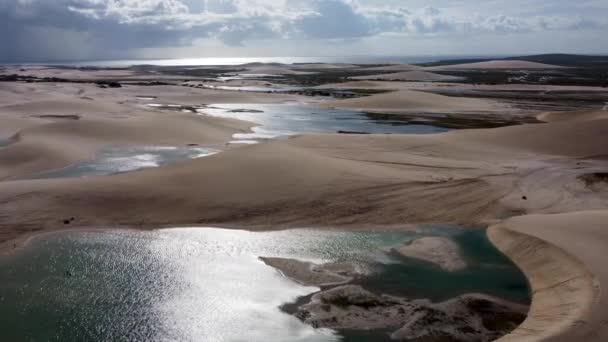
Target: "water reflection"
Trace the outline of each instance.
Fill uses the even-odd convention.
[[[136,147],[116,147],[107,149],[100,152],[95,159],[87,161],[83,161],[61,169],[47,171],[20,178],[21,179],[39,179],[92,176],[108,175],[139,170],[146,168],[157,167],[184,160],[198,158],[208,156],[220,152],[217,149],[204,147],[182,147],[160,146],[138,146]]]
[[[288,104],[215,104],[202,108],[197,109],[198,112],[214,116],[232,118],[254,122],[261,125],[253,128],[253,133],[238,134],[235,139],[264,139],[293,134],[315,132],[320,133],[355,132],[382,134],[386,133],[397,134],[423,134],[443,132],[449,130],[429,124],[411,124],[404,122],[373,120],[364,113],[355,111],[337,109],[313,108],[296,103]]]
[[[136,231],[113,231],[60,233],[35,239],[27,248],[14,255],[0,259],[0,318],[4,340],[45,340],[68,341],[94,340],[199,341],[335,341],[340,339],[338,332],[312,328],[280,310],[280,305],[318,290],[314,287],[306,287],[282,277],[280,273],[259,261],[258,256],[284,257],[319,262],[360,260],[378,266],[376,279],[384,279],[383,283],[407,285],[401,275],[384,272],[384,268],[393,265],[408,265],[404,260],[393,257],[389,251],[392,247],[423,235],[446,235],[459,236],[468,232],[452,227],[426,228],[416,231],[394,232],[351,232],[300,230],[273,232],[253,232],[210,228],[198,229],[186,228],[146,232]],[[419,263],[397,272],[408,272],[417,268],[434,269],[433,292],[442,287],[445,295],[473,292],[501,293],[495,282],[487,281],[499,274],[509,274],[514,268],[505,261],[497,262],[497,251],[491,250],[476,259],[483,268],[476,268],[478,274],[468,282],[451,283],[453,275]],[[519,273],[512,273],[511,282],[525,281]],[[425,288],[409,295],[425,297]],[[374,281],[365,284],[369,290],[376,290]],[[480,230],[471,232],[483,237],[484,232]]]

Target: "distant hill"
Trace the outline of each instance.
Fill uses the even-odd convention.
[[[574,55],[576,54],[543,54],[539,55],[535,55],[504,58],[508,60],[523,60],[548,64],[553,64],[565,66],[608,66],[608,56]]]
[[[579,55],[573,54],[542,54],[538,55],[518,56],[513,57],[501,58],[472,59],[445,60],[429,63],[422,63],[417,65],[429,67],[434,66],[441,66],[457,64],[473,63],[486,62],[494,60],[520,60],[546,64],[549,64],[572,67],[608,67],[608,56]]]

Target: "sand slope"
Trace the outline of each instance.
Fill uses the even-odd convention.
[[[15,176],[21,176],[35,172],[62,167],[77,161],[90,158],[101,148],[120,145],[183,145],[192,143],[203,144],[223,144],[231,139],[232,134],[247,131],[252,124],[233,120],[196,115],[191,113],[169,112],[147,109],[143,104],[153,101],[163,103],[182,103],[182,96],[197,105],[208,101],[230,101],[239,95],[229,92],[198,90],[173,86],[147,87],[130,86],[118,89],[102,89],[86,84],[40,84],[26,85],[12,83],[0,85],[0,138],[11,138],[12,144],[0,149],[0,180]],[[251,94],[237,99],[254,102],[260,98],[260,94]],[[265,96],[262,101],[281,101],[285,97]],[[154,95],[155,100],[138,100],[137,96]]]
[[[555,122],[577,120],[587,120],[608,119],[608,110],[596,109],[598,110],[586,110],[558,112],[550,112],[542,113],[537,116],[537,119],[542,121],[549,122]]]
[[[395,65],[380,66],[378,67],[364,68],[360,70],[369,71],[397,71],[395,72],[402,71],[409,71],[423,69],[420,67],[415,65],[409,64],[393,64]]]
[[[63,167],[80,160],[92,158],[97,150],[110,146],[153,145],[184,145],[192,143],[203,144],[222,144],[230,140],[233,133],[247,131],[249,125],[230,120],[184,114],[179,114],[171,117],[161,114],[152,114],[148,116],[127,120],[105,120],[91,119],[72,121],[60,121],[26,128],[19,131],[17,141],[7,147],[0,149],[0,179]]]
[[[605,208],[608,200],[606,192],[587,191],[577,176],[608,166],[606,159],[573,159],[605,152],[608,142],[607,123],[583,121],[567,127],[560,123],[501,128],[493,130],[468,130],[444,134],[420,136],[394,135],[307,135],[234,149],[209,157],[122,175],[76,179],[0,182],[0,230],[3,241],[32,229],[63,229],[62,218],[77,216],[77,226],[110,226],[133,225],[151,228],[160,225],[200,224],[269,229],[276,228],[322,226],[379,226],[422,222],[485,223],[520,212],[550,212],[588,208]],[[576,132],[575,139],[564,139],[564,133]],[[26,136],[21,143],[36,143]],[[42,136],[42,131],[31,137]],[[527,200],[520,199],[525,193]]]
[[[434,73],[423,71],[408,71],[406,72],[401,72],[385,74],[352,77],[351,79],[360,80],[382,80],[405,81],[456,81],[462,78],[446,75],[442,75]]]
[[[533,293],[531,309],[528,317],[522,325],[510,334],[500,339],[501,342],[554,341],[608,341],[608,295],[600,289],[608,284],[608,273],[605,264],[605,254],[608,249],[608,211],[604,210],[551,215],[536,215],[517,217],[490,228],[489,235],[492,241],[518,264],[530,279]]]
[[[449,65],[439,66],[427,68],[425,69],[430,70],[450,70],[473,69],[554,69],[565,68],[561,66],[526,61],[518,60],[493,60],[491,61],[481,62]]]
[[[343,100],[334,100],[322,102],[321,105],[325,107],[330,107],[360,110],[367,110],[381,112],[393,112],[397,113],[402,112],[442,112],[446,113],[463,112],[485,112],[494,110],[501,105],[494,101],[481,99],[451,97],[424,92],[407,90],[402,90],[393,92],[375,95],[366,97]]]
[[[291,69],[319,69],[317,70],[324,69],[340,69],[353,68],[357,66],[352,64],[334,63],[310,63],[308,64],[293,64],[289,65],[290,70]]]
[[[257,67],[250,67],[245,71],[238,73],[241,74],[258,74],[279,75],[299,75],[314,74],[314,72],[311,72],[295,70],[286,67],[264,66]]]
[[[106,69],[84,68],[66,68],[56,67],[34,66],[12,66],[3,73],[6,74],[18,74],[24,76],[30,76],[42,78],[45,77],[54,77],[75,80],[87,79],[85,80],[105,79],[124,78],[136,75],[136,72],[130,69],[124,68]]]
[[[469,143],[490,144],[542,154],[580,157],[605,156],[607,152],[604,144],[608,142],[608,119],[573,122],[559,122],[548,124],[524,125],[491,130],[487,129],[471,130],[464,134],[457,132],[449,132],[444,135],[443,139],[455,141],[465,141]]]

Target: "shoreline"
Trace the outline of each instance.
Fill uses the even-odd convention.
[[[558,336],[571,333],[574,326],[578,326],[593,313],[592,308],[597,305],[600,282],[594,274],[576,256],[546,240],[524,233],[519,229],[508,226],[511,220],[526,219],[527,215],[513,218],[491,226],[487,228],[487,235],[490,242],[516,264],[524,274],[530,283],[531,289],[531,301],[530,310],[525,321],[512,332],[498,339],[499,342],[534,341],[539,339],[551,341],[567,341]],[[150,231],[185,228],[206,229],[204,228],[233,229],[248,231],[313,230],[331,229],[341,231],[362,231],[364,227],[357,229],[342,227],[317,227],[253,230],[242,227],[201,226],[197,227],[190,225],[170,225],[144,229],[126,226],[109,228],[93,227],[76,227],[50,231],[35,232],[4,243],[0,246],[0,257],[10,256],[26,248],[34,240],[53,234],[61,234],[73,232],[94,232],[101,233],[109,231]],[[414,225],[377,227],[373,230],[399,231],[425,229]],[[576,301],[567,301],[572,291],[581,293]],[[556,298],[561,299],[549,308],[544,307]],[[10,248],[13,243],[17,244],[17,248]],[[573,280],[580,277],[581,281]],[[608,212],[601,212],[607,216]],[[559,214],[545,216],[559,216]]]
[[[600,231],[603,227],[599,220],[608,219],[608,211],[592,211],[547,215],[529,215],[512,218],[488,228],[488,237],[493,244],[519,267],[530,282],[532,300],[529,313],[525,321],[511,333],[500,338],[498,342],[511,342],[546,341],[567,342],[579,339],[586,341],[604,341],[608,336],[606,313],[606,293],[602,294],[601,285],[606,283],[607,278],[600,262],[590,260],[595,251],[606,246],[606,232]],[[588,225],[593,227],[589,229],[598,236],[590,236],[570,231],[572,226],[582,229]],[[574,245],[572,233],[585,240]]]
[[[498,306],[507,308],[509,319],[512,319],[512,310],[518,311],[528,306],[503,297],[473,291],[462,294],[439,301],[424,297],[409,299],[402,297],[405,310],[410,310],[412,304],[416,307],[420,306],[424,308],[428,307],[428,315],[432,316],[438,310],[442,312],[443,309],[449,314],[456,315],[453,310],[465,310],[467,301],[471,300],[476,303],[485,307],[488,301]],[[70,234],[76,232],[107,234],[112,234],[118,232],[115,237],[121,237],[120,231],[132,232],[140,231],[138,229],[128,228],[121,228],[117,229],[113,228],[98,228],[72,227],[74,228],[48,232],[44,232],[25,238],[22,246],[13,252],[17,253],[26,248],[43,247],[37,239],[45,239],[54,234]],[[299,282],[292,277],[278,269],[284,278],[292,280],[306,286],[320,286],[322,291],[328,285],[335,286],[340,286],[345,284],[337,283],[310,284],[305,282]],[[340,274],[342,277],[342,268],[335,269],[331,263],[316,265],[322,268],[328,267],[330,274]],[[385,295],[380,292],[376,295],[383,297],[389,303],[394,306],[397,299],[402,298],[394,295]],[[421,318],[417,318],[413,320],[417,324],[422,324],[426,321]],[[478,313],[472,312],[471,315],[483,315],[488,312],[482,310],[482,313]],[[525,311],[521,311],[522,319],[525,317]],[[405,329],[399,333],[404,333],[410,329]],[[438,326],[442,326],[441,323],[434,323]],[[269,266],[276,267],[268,263],[264,261]],[[0,257],[7,256],[0,253]],[[347,282],[352,279],[343,279]],[[418,310],[413,310],[414,313],[418,313]],[[29,258],[29,253],[24,255]],[[207,227],[196,227],[198,229]],[[307,262],[302,262],[305,264],[311,264]],[[396,311],[399,306],[395,306]],[[492,316],[493,320],[497,316]],[[443,326],[448,327],[451,325],[444,325]],[[156,228],[162,230],[165,228]],[[13,259],[8,259],[9,262]]]
[[[424,230],[423,224],[419,225],[414,224],[392,225],[373,225],[373,229],[368,225],[340,226],[291,227],[266,228],[256,227],[242,227],[215,225],[204,225],[197,226],[194,224],[169,224],[165,225],[152,225],[151,228],[139,228],[132,225],[128,225],[111,227],[82,226],[66,227],[62,229],[50,230],[43,230],[27,233],[21,236],[0,243],[0,257],[8,256],[18,252],[23,249],[28,247],[31,240],[42,238],[46,235],[61,234],[75,232],[101,232],[118,230],[119,231],[126,231],[141,232],[189,228],[196,229],[214,229],[237,230],[251,232],[267,232],[297,230],[320,230],[345,232],[370,231],[378,232],[409,231],[413,231]],[[467,227],[466,229],[487,229],[484,227]]]

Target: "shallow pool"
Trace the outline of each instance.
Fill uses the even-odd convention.
[[[214,116],[232,118],[254,122],[261,125],[253,128],[253,133],[238,134],[235,138],[240,139],[250,139],[269,138],[300,133],[307,133],[314,132],[321,133],[354,132],[384,134],[425,134],[442,132],[450,130],[432,125],[432,121],[427,124],[414,124],[402,121],[375,119],[362,112],[338,109],[315,108],[296,103],[289,104],[213,104],[197,110],[198,112]]]
[[[484,292],[513,300],[526,301],[528,297],[526,281],[522,274],[486,240],[484,230],[464,230],[453,227],[435,226],[412,231],[393,232],[358,232],[303,230],[260,232],[206,228],[186,228],[151,231],[111,231],[56,233],[34,239],[28,247],[0,259],[0,315],[1,337],[8,341],[80,341],[84,340],[207,341],[335,341],[343,339],[341,332],[324,329],[314,329],[278,308],[282,305],[319,290],[314,287],[303,286],[283,277],[279,272],[261,262],[259,256],[285,257],[318,262],[335,261],[356,261],[368,263],[375,272],[363,284],[369,290],[420,298],[447,298],[467,292]],[[461,245],[471,266],[460,272],[444,272],[434,265],[395,256],[390,249],[419,236],[450,235]],[[373,340],[374,331],[360,334],[343,333],[347,340]]]
[[[139,170],[146,168],[157,167],[184,160],[198,158],[211,155],[220,151],[216,149],[204,147],[181,147],[159,146],[137,146],[135,147],[119,147],[109,148],[98,153],[95,159],[76,163],[67,167],[60,169],[42,172],[28,176],[20,177],[20,179],[39,179],[94,176],[107,175],[115,174]]]

